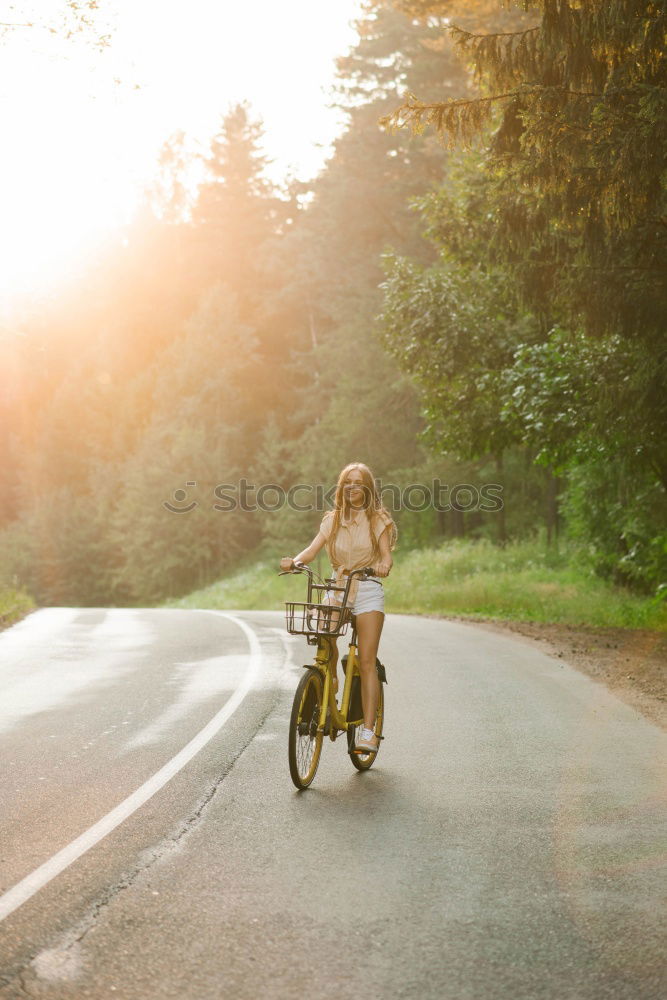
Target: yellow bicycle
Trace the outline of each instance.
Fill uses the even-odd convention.
[[[286,602],[287,629],[290,634],[304,635],[308,643],[317,647],[313,663],[304,665],[305,672],[296,689],[290,718],[288,752],[290,773],[295,786],[300,789],[307,788],[314,779],[319,763],[324,737],[328,735],[332,742],[343,732],[347,732],[347,748],[353,766],[360,771],[368,770],[374,762],[378,752],[359,753],[355,748],[355,730],[363,721],[357,641],[356,621],[347,604],[352,580],[355,576],[366,578],[374,573],[371,567],[351,572],[344,587],[337,586],[333,580],[323,580],[303,563],[295,563],[293,572],[305,572],[308,576],[307,600],[303,602]],[[336,695],[332,665],[333,640],[343,635],[351,625],[352,631],[348,651],[341,661],[345,680],[339,703]],[[383,738],[385,669],[378,659],[376,665],[380,682],[380,694],[374,732],[380,742]]]

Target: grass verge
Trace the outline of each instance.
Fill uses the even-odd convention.
[[[537,541],[519,541],[500,548],[485,540],[452,540],[435,549],[423,549],[397,555],[395,567],[386,583],[387,609],[396,613],[465,616],[504,621],[520,621],[629,628],[641,628],[667,631],[667,607],[655,598],[642,597],[601,580],[581,563],[575,552],[563,547],[558,552]],[[169,602],[169,606],[180,607],[255,609],[282,609],[284,600],[301,600],[306,586],[302,577],[277,577],[277,561],[263,560],[187,597]]]
[[[35,604],[32,598],[25,591],[8,586],[0,587],[0,630],[14,624],[24,617],[35,608]]]

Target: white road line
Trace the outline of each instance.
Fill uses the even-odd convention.
[[[0,897],[0,921],[4,919],[110,833],[144,804],[186,765],[221,729],[240,705],[250,690],[259,672],[261,660],[261,648],[256,634],[243,620],[225,612],[212,610],[204,610],[200,612],[220,615],[235,623],[246,635],[250,648],[249,664],[242,682],[222,708],[190,742],[164,766],[128,797],[91,827]]]

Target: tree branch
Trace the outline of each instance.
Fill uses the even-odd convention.
[[[445,102],[423,103],[413,96],[394,112],[382,118],[380,122],[389,124],[391,119],[395,120],[397,115],[401,112],[450,110],[524,96],[528,96],[542,92],[556,91],[568,97],[602,98],[604,94],[600,92],[587,92],[575,91],[560,87],[532,85],[527,87],[489,96],[466,99],[455,99]]]
[[[539,31],[542,25],[538,25],[530,28],[512,32],[501,32],[484,34],[480,34],[469,32],[455,25],[450,25],[448,29],[451,33],[456,33],[464,36],[470,39],[477,39],[498,38],[523,36],[527,34]]]

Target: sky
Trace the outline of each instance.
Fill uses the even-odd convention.
[[[0,0],[0,22],[20,25],[0,30],[0,117],[4,150],[0,159],[0,298],[6,300],[57,285],[72,265],[129,218],[153,174],[162,142],[182,129],[193,147],[204,150],[224,111],[236,101],[249,100],[254,115],[264,121],[265,145],[275,180],[290,173],[305,180],[318,172],[341,125],[341,113],[329,107],[336,59],[356,42],[353,20],[361,13],[361,0],[154,0],[100,0],[93,28],[68,39],[48,29],[61,23],[64,0]],[[111,43],[101,53],[92,42],[109,31]]]

